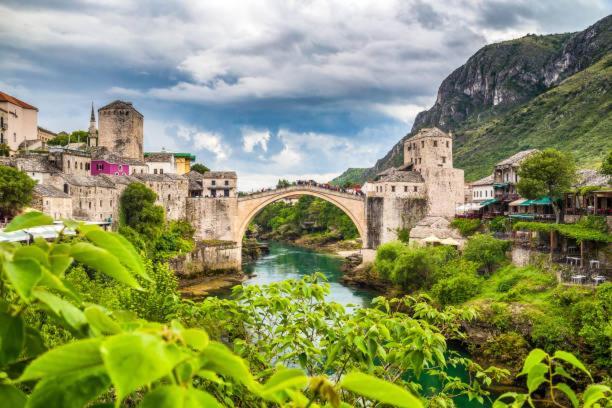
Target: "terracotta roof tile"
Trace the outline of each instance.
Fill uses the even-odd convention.
[[[35,107],[17,98],[0,91],[0,102],[8,102],[26,109],[32,109],[37,111],[39,110]]]

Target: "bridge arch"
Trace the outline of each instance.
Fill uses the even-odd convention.
[[[260,211],[268,205],[281,199],[297,195],[309,195],[322,199],[331,203],[338,207],[349,217],[356,227],[362,242],[362,246],[365,248],[367,244],[367,228],[365,212],[365,198],[362,196],[358,196],[312,186],[292,186],[290,187],[252,194],[238,198],[236,237],[236,242],[241,242],[250,222]]]

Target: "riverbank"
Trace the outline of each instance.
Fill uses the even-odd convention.
[[[201,299],[230,289],[234,286],[239,285],[249,277],[240,271],[229,271],[211,276],[202,276],[191,279],[181,279],[179,283],[179,291],[183,297],[191,299]]]

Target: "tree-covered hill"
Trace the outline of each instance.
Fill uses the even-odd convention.
[[[403,163],[403,142],[421,128],[435,126],[455,133],[455,166],[466,169],[466,180],[473,180],[488,174],[495,162],[520,150],[532,147],[555,147],[563,151],[572,151],[580,166],[590,166],[602,160],[605,151],[611,148],[610,136],[610,83],[612,79],[610,64],[612,52],[612,16],[608,16],[583,31],[574,34],[532,35],[483,47],[446,78],[440,86],[435,104],[429,109],[418,114],[411,130],[382,158],[371,168],[360,174],[351,169],[335,179],[363,182],[383,170]]]

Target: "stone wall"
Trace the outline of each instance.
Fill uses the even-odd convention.
[[[143,153],[143,116],[130,106],[123,106],[127,103],[122,103],[99,110],[99,146],[106,147],[112,152],[121,156],[140,160],[144,160]]]
[[[384,198],[380,197],[366,197],[366,211],[367,233],[367,242],[366,244],[368,248],[377,248],[382,242],[383,220],[384,202]]]
[[[72,208],[72,199],[69,197],[56,197],[44,196],[34,193],[32,198],[31,207],[44,213],[50,216],[55,220],[68,219],[72,218],[73,211]]]
[[[214,198],[194,197],[186,199],[186,218],[196,230],[194,236],[195,240],[219,240],[234,241],[235,231],[233,230],[236,223],[237,211],[237,198]]]
[[[433,168],[423,168],[422,173],[425,180],[429,203],[429,211],[428,215],[450,218],[454,217],[456,206],[464,203],[464,174],[463,170],[450,168]]]
[[[241,246],[233,242],[220,242],[213,245],[203,242],[199,242],[194,250],[189,253],[175,258],[170,261],[170,265],[177,275],[184,278],[189,278],[209,274],[220,271],[237,271],[241,269]]]
[[[161,205],[165,210],[167,219],[170,220],[186,219],[186,203],[189,185],[188,179],[181,177],[171,177],[167,175],[141,175],[134,175],[157,194],[157,199],[156,204]]]

